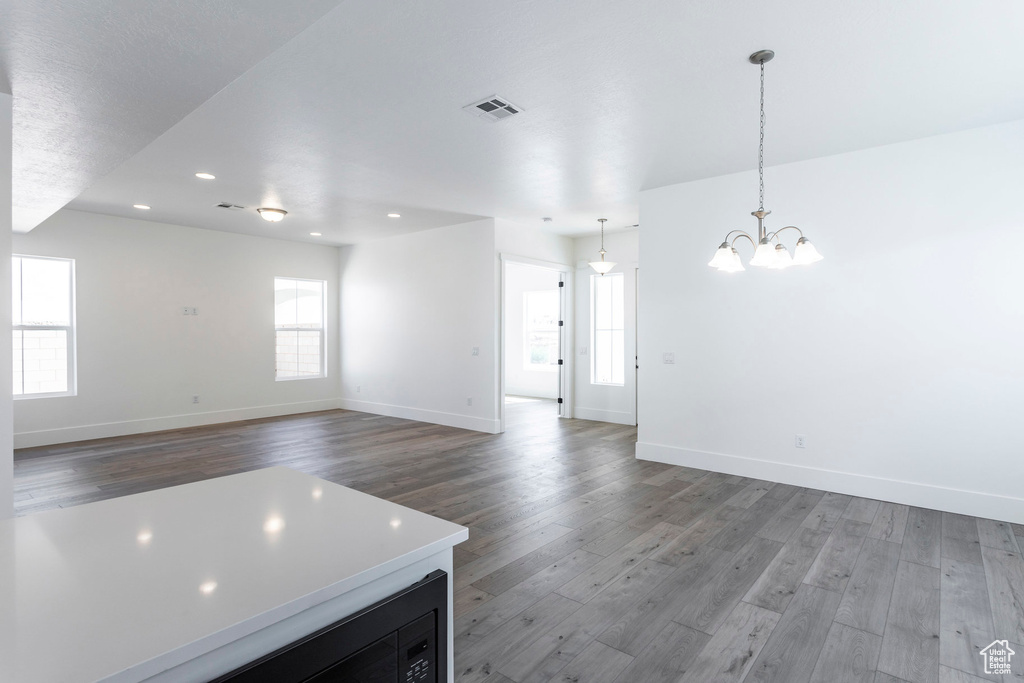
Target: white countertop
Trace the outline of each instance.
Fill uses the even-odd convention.
[[[465,540],[469,532],[460,526],[281,466],[69,508],[0,521],[0,681],[73,683],[168,669]]]

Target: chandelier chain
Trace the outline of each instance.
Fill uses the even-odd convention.
[[[758,167],[759,175],[759,211],[764,211],[764,191],[763,168],[764,144],[765,117],[764,96],[764,79],[765,65],[763,60],[760,64],[760,128],[759,151]]]

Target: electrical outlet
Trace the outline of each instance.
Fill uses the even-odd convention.
[[[193,395],[192,399],[192,403],[197,405],[200,401],[200,399],[199,395]]]
[[[472,347],[472,356],[479,356],[479,351],[480,351],[479,347]]]
[[[798,433],[795,437],[795,448],[806,448],[806,436]]]
[[[580,346],[579,349],[579,355],[584,356],[588,355],[588,346]]]
[[[468,400],[466,401],[467,405],[468,406],[472,406],[473,402],[472,404],[473,399],[471,397],[466,399]]]
[[[356,389],[356,393],[361,393],[361,385],[357,385]]]
[[[668,352],[664,352],[663,355],[663,364],[675,364],[674,353]]]
[[[191,315],[196,316],[198,316],[198,311],[197,307],[192,307],[191,310]]]

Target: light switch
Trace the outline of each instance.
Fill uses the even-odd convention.
[[[579,349],[579,355],[584,356],[588,355],[588,347],[586,346],[580,346]]]
[[[479,347],[473,347],[472,350],[472,356],[479,356]]]
[[[664,352],[663,355],[663,364],[675,364],[674,353],[670,352]]]

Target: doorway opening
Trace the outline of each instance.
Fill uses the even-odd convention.
[[[570,266],[502,255],[501,310],[500,418],[502,432],[509,425],[549,421],[571,416],[570,392],[572,383],[571,364],[571,322],[567,313],[571,301]]]

